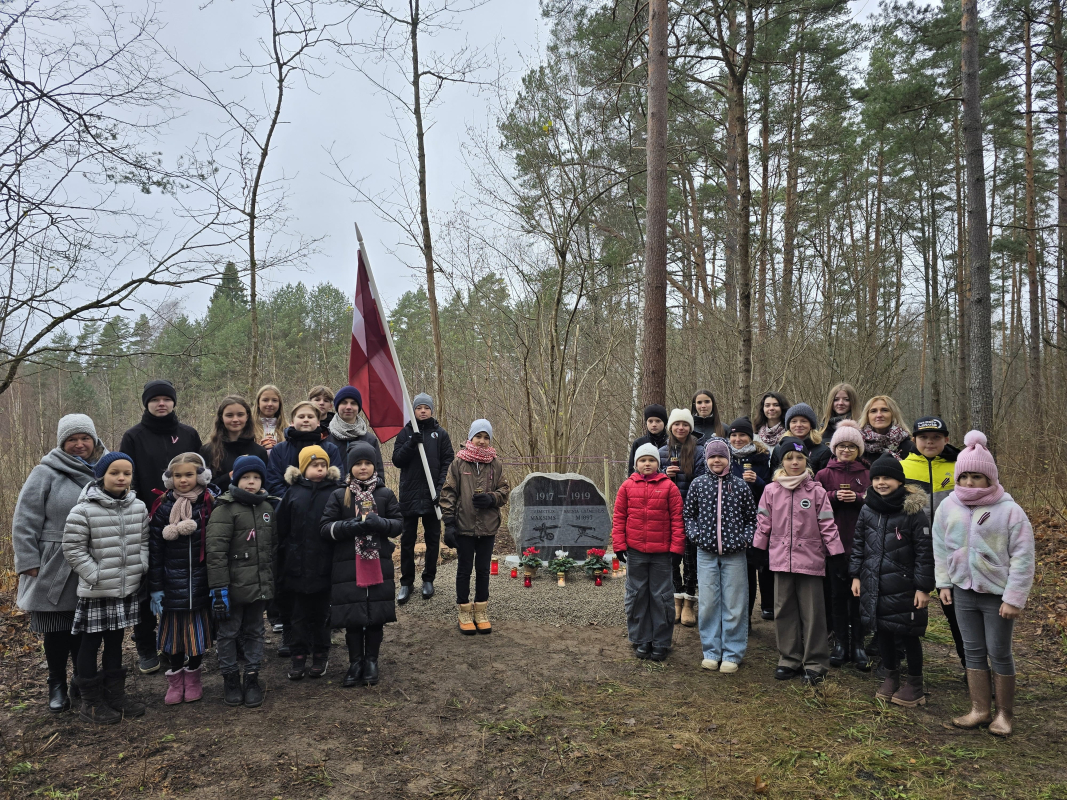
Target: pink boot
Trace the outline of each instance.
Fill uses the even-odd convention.
[[[201,668],[193,670],[184,667],[183,673],[184,677],[184,698],[185,702],[194,702],[202,699]]]
[[[183,669],[170,670],[165,673],[168,681],[168,689],[165,696],[165,704],[170,705],[179,704],[183,702],[184,692],[184,684]]]

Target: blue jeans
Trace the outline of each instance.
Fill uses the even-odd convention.
[[[747,559],[744,551],[722,555],[698,547],[697,556],[698,603],[698,625],[704,659],[741,663],[746,653],[749,628]]]

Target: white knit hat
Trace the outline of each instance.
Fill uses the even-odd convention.
[[[82,414],[67,414],[60,419],[57,428],[57,447],[62,448],[67,439],[77,434],[87,434],[99,445],[99,439],[93,421],[89,416]]]
[[[692,413],[687,409],[675,408],[670,413],[670,414],[667,426],[668,432],[674,423],[679,421],[686,422],[690,427],[691,431],[695,427]]]
[[[644,456],[649,456],[655,458],[658,464],[660,463],[659,452],[655,445],[647,443],[642,445],[635,451],[634,460],[635,466],[638,459]]]

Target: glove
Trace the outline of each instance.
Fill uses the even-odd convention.
[[[478,493],[473,496],[472,501],[475,508],[482,509],[488,509],[496,506],[495,498],[491,494],[485,493]]]
[[[751,555],[751,563],[758,568],[769,568],[769,550],[755,547],[750,547],[747,552]]]
[[[424,440],[424,433],[420,430],[416,432],[413,432],[410,436],[410,440],[414,445],[423,444]]]
[[[839,580],[848,580],[849,576],[848,573],[849,563],[847,554],[842,553],[829,556],[828,561],[832,575]]]
[[[381,533],[388,529],[384,520],[375,513],[370,512],[362,522],[362,533]]]
[[[446,546],[452,549],[457,549],[457,539],[456,541],[457,529],[454,520],[450,520],[445,523],[444,530],[444,535],[443,539]]]
[[[627,559],[627,551],[623,550],[615,553],[615,557],[619,560],[620,563],[626,563]]]
[[[221,588],[212,589],[210,593],[212,598],[212,609],[216,617],[220,619],[228,619],[229,613],[228,588],[225,587]]]
[[[150,592],[150,607],[153,614],[158,617],[162,615],[162,601],[164,594],[162,591]]]

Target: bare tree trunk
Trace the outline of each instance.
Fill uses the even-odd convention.
[[[771,199],[769,166],[770,160],[770,82],[769,75],[770,65],[765,65],[760,84],[761,195],[760,202],[760,245],[757,294],[758,345],[761,347],[767,336],[767,287],[768,263],[771,248],[769,218]],[[769,7],[764,8],[764,26],[768,24]],[[761,378],[766,372],[766,364],[762,364],[759,371]],[[741,406],[747,411],[750,406]]]
[[[792,316],[794,274],[798,220],[798,192],[800,151],[799,142],[802,124],[802,87],[805,58],[805,51],[801,48],[798,59],[794,60],[794,69],[790,84],[790,119],[787,131],[787,154],[783,240],[782,287],[779,309],[784,323],[778,327],[780,332],[787,334]],[[801,31],[805,28],[802,22]]]
[[[1057,234],[1057,299],[1055,319],[1055,343],[1061,350],[1067,346],[1067,288],[1064,283],[1065,277],[1064,262],[1067,257],[1067,90],[1065,78],[1063,27],[1061,0],[1053,0],[1051,5],[1053,48],[1053,63],[1055,74],[1055,85],[1057,117],[1057,159],[1058,171],[1057,194],[1058,219]],[[1062,398],[1062,383],[1064,375],[1059,374],[1060,395]]]
[[[667,95],[668,73],[667,55],[668,35],[667,0],[649,0],[648,107],[646,143],[647,173],[646,206],[645,290],[642,386],[644,403],[666,403],[666,338],[667,178]]]
[[[418,46],[420,18],[419,0],[413,0],[410,31],[412,67],[413,110],[416,128],[418,171],[419,203],[422,243],[426,277],[426,285],[435,358],[435,412],[442,426],[446,425],[446,410],[444,394],[443,351],[439,319],[432,240],[428,212],[427,174],[424,127],[420,80],[421,76]]]
[[[965,207],[965,198],[963,184],[963,169],[960,156],[961,150],[961,133],[959,115],[956,113],[954,120],[954,146],[956,198],[957,244],[956,275],[957,313],[956,418],[957,430],[968,429],[968,357],[969,349],[967,320],[969,316],[969,293],[967,282]]]
[[[1032,418],[1041,429],[1036,437],[1038,463],[1044,462],[1044,449],[1041,444],[1044,440],[1043,389],[1041,354],[1042,325],[1041,320],[1041,288],[1038,281],[1037,256],[1036,188],[1035,183],[1033,115],[1033,62],[1031,8],[1027,7],[1023,10],[1024,16],[1025,106],[1025,159],[1026,193],[1025,202],[1027,249],[1027,265],[1030,329],[1028,360]]]
[[[868,282],[868,305],[867,312],[868,320],[867,329],[872,344],[877,336],[878,326],[879,290],[882,263],[883,213],[884,148],[881,138],[878,144],[878,154],[875,207],[874,243],[872,263],[869,267]]]
[[[942,364],[941,341],[941,306],[938,269],[937,236],[936,189],[931,184],[930,191],[930,230],[931,234],[930,257],[931,301],[931,356],[932,360],[931,381],[931,402],[933,414],[938,417],[942,416],[941,399],[941,368]]]
[[[989,244],[987,224],[983,143],[980,100],[979,49],[979,22],[977,0],[962,0],[962,118],[967,176],[969,281],[971,286],[970,323],[970,378],[972,421],[994,444],[993,415],[993,394]]]

